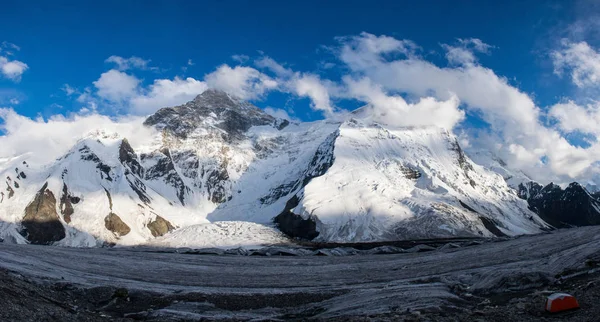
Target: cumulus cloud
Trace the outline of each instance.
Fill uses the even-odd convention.
[[[221,65],[217,70],[205,76],[205,80],[209,87],[219,89],[227,92],[243,99],[256,99],[260,97],[268,91],[276,88],[278,84],[276,80],[264,74],[253,68],[244,66],[236,66],[233,68],[227,65]]]
[[[386,94],[381,86],[374,84],[369,78],[364,78],[357,80],[346,77],[344,80],[348,87],[348,92],[355,98],[368,103],[360,112],[367,115],[376,122],[393,126],[437,126],[451,130],[454,126],[464,118],[464,112],[458,109],[459,101],[457,97],[452,94],[447,101],[439,101],[431,97],[422,98],[415,104],[408,104],[405,99],[400,96]]]
[[[558,125],[560,129],[568,133],[575,132],[579,132],[589,134],[600,135],[600,104],[597,102],[583,106],[578,105],[573,101],[568,101],[566,102],[553,105],[550,109],[548,115],[558,121]]]
[[[291,83],[293,87],[292,88],[297,95],[301,97],[308,97],[311,101],[311,106],[314,110],[321,111],[326,117],[333,116],[334,112],[334,107],[331,105],[329,91],[321,79],[317,75],[309,74],[303,74],[293,79]]]
[[[104,61],[107,63],[111,63],[115,64],[118,70],[123,71],[136,68],[137,69],[145,70],[149,68],[148,64],[150,63],[150,60],[146,60],[142,58],[134,56],[128,58],[124,58],[120,56],[112,55]]]
[[[561,77],[565,72],[569,73],[574,84],[580,88],[600,85],[600,53],[584,41],[574,43],[567,40],[563,39],[561,43],[561,47],[550,54],[554,64],[554,72]]]
[[[106,116],[93,113],[88,115],[74,114],[68,117],[57,115],[45,120],[41,118],[31,119],[18,114],[13,109],[0,109],[0,119],[4,121],[0,124],[0,128],[5,134],[0,137],[0,158],[4,158],[31,153],[31,157],[28,162],[34,164],[45,164],[63,155],[80,139],[88,133],[100,130],[119,133],[130,141],[134,147],[145,143],[152,135],[153,130],[142,125],[144,118],[138,117],[120,117],[116,119],[112,119]]]
[[[134,76],[125,73],[114,69],[113,69],[101,74],[100,78],[92,83],[97,88],[97,95],[102,98],[112,102],[119,103],[125,102],[136,95],[140,80]]]
[[[16,60],[11,60],[4,56],[0,56],[0,72],[3,76],[16,82],[19,82],[23,73],[29,68],[28,65],[23,62]]]
[[[132,98],[131,101],[132,112],[136,114],[149,114],[163,107],[174,106],[182,104],[189,101],[206,90],[208,86],[205,82],[199,81],[190,77],[183,79],[176,77],[172,80],[166,79],[156,79],[147,91]]]

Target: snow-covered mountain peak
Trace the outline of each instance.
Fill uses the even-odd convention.
[[[139,244],[155,241],[174,246],[204,239],[190,234],[219,231],[222,236],[236,235],[238,228],[251,235],[265,225],[271,232],[277,224],[280,230],[292,236],[325,241],[365,241],[467,235],[497,236],[537,232],[546,226],[506,184],[502,177],[476,164],[467,157],[451,132],[435,126],[405,127],[387,125],[363,113],[349,113],[337,119],[303,123],[293,123],[272,117],[252,104],[218,90],[208,90],[186,104],[161,109],[146,119],[145,125],[154,129],[144,143],[133,147],[123,135],[101,130],[85,135],[62,157],[43,167],[28,167],[25,156],[4,161],[0,169],[0,177],[7,178],[0,193],[0,220],[12,223],[7,226],[0,222],[0,236],[12,236],[13,240],[68,245],[95,245],[99,243]],[[41,234],[35,220],[52,221],[51,234]],[[241,239],[265,240],[257,237],[244,235]],[[232,224],[215,224],[226,221]]]
[[[147,118],[144,124],[148,126],[154,126],[159,130],[167,131],[176,136],[185,139],[200,127],[202,131],[210,131],[223,134],[226,140],[240,139],[247,130],[253,126],[270,125],[282,128],[289,122],[277,119],[255,106],[232,96],[222,91],[209,89],[188,103],[179,106],[163,108]]]

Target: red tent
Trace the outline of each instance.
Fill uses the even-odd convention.
[[[546,305],[546,311],[553,313],[574,309],[579,308],[579,305],[576,299],[571,295],[564,293],[554,293],[547,298]]]

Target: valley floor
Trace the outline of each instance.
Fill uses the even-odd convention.
[[[0,243],[0,296],[3,302],[0,319],[19,321],[87,321],[124,319],[153,320],[187,320],[210,319],[240,320],[261,319],[305,319],[362,320],[368,317],[381,320],[450,321],[574,320],[579,321],[596,321],[600,311],[600,227],[585,227],[453,249],[445,248],[427,252],[385,255],[270,257],[183,254],[170,251],[153,251],[131,248],[111,248],[83,249]],[[543,313],[544,295],[553,291],[570,292],[580,300],[581,309],[556,316]]]

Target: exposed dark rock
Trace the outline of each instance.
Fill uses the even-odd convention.
[[[23,230],[22,233],[28,241],[34,244],[49,244],[65,238],[66,234],[63,226],[56,211],[56,199],[53,193],[47,187],[46,182],[36,195],[33,201],[25,208],[25,215],[22,221]]]
[[[173,158],[169,149],[167,147],[149,154],[143,154],[141,159],[154,158],[158,160],[154,165],[146,170],[145,175],[145,179],[154,180],[162,179],[166,183],[175,188],[177,196],[182,205],[185,205],[185,195],[191,190],[186,185],[180,175],[175,169],[175,166],[173,162]]]
[[[105,216],[105,227],[109,230],[116,234],[118,237],[127,235],[131,230],[129,226],[121,220],[121,218],[116,214],[111,212],[106,218]]]
[[[495,236],[500,237],[506,237],[507,235],[500,230],[496,224],[492,220],[487,218],[483,216],[479,216],[479,218],[487,230],[494,234]]]
[[[451,149],[454,150],[457,154],[457,160],[459,165],[463,170],[465,175],[469,181],[469,184],[473,187],[475,187],[476,183],[475,182],[471,177],[470,179],[469,171],[473,171],[474,170],[472,166],[468,160],[464,152],[460,146],[457,140],[455,139],[451,144]]]
[[[60,203],[60,207],[63,218],[66,223],[70,223],[71,221],[71,217],[74,213],[74,209],[71,202],[71,198],[69,197],[68,188],[66,184],[67,183],[63,183],[62,195],[61,196]]]
[[[131,170],[131,172],[140,177],[143,177],[143,168],[139,163],[137,155],[129,143],[127,139],[123,139],[119,148],[119,161]]]
[[[96,167],[98,169],[102,172],[101,174],[101,177],[109,181],[113,181],[111,175],[110,177],[110,173],[111,167],[101,162],[99,162]],[[103,175],[102,175],[103,172],[105,174]]]
[[[147,225],[148,228],[151,232],[154,237],[157,237],[162,236],[167,233],[173,230],[174,228],[171,223],[162,217],[157,215],[155,220],[151,222]]]
[[[463,201],[459,200],[460,205],[464,207],[466,209],[472,212],[479,214],[479,218],[482,223],[487,230],[493,234],[498,237],[506,237],[507,235],[501,231],[498,227],[498,224],[491,219],[485,217],[479,213],[474,209],[465,203]]]
[[[12,198],[14,195],[14,190],[13,190],[8,182],[6,182],[7,188],[6,186],[6,190],[8,193],[8,199]]]
[[[79,149],[79,151],[81,154],[81,159],[85,161],[96,162],[100,162],[100,159],[97,155],[93,153],[89,147],[84,145],[84,146]]]
[[[15,168],[15,172],[17,173],[17,179],[26,179],[26,177],[27,177],[23,171],[21,171],[17,168]]]
[[[413,169],[408,167],[402,166],[401,169],[402,174],[408,179],[415,180],[421,177],[422,176],[421,172],[417,169]]]
[[[316,222],[311,218],[305,219],[289,210],[295,208],[298,204],[300,199],[295,194],[286,204],[286,206],[283,212],[275,217],[274,221],[282,232],[290,236],[311,240],[317,237],[319,233],[316,229]]]
[[[270,190],[272,195],[286,195],[299,188],[303,188],[314,178],[323,175],[330,168],[334,161],[334,155],[335,141],[339,134],[339,130],[330,135],[326,141],[319,146],[309,166],[301,179],[295,182],[280,186],[274,190]],[[302,192],[298,192],[288,200],[284,209],[274,220],[280,230],[291,237],[296,237],[311,240],[317,237],[319,233],[316,229],[316,221],[312,218],[305,219],[292,211],[300,202],[300,196]],[[274,197],[266,196],[260,199],[266,202],[272,202]],[[287,191],[289,189],[293,190]]]
[[[255,106],[249,103],[233,97],[222,91],[213,89],[208,89],[192,101],[180,106],[174,107],[163,108],[145,120],[144,125],[151,126],[155,126],[161,130],[165,130],[179,138],[185,138],[193,131],[201,125],[203,120],[210,117],[220,121],[217,126],[225,131],[224,135],[227,141],[240,138],[242,133],[246,132],[251,126],[266,125],[275,125],[276,119]]]
[[[551,183],[544,187],[537,183],[533,182],[529,182],[524,184],[520,184],[518,188],[518,193],[519,197],[528,201],[529,207],[532,211],[536,212],[541,218],[551,225],[558,228],[562,227],[600,225],[600,200],[596,197],[592,195],[584,188],[576,182],[572,183],[564,190],[558,185]]]
[[[109,192],[106,188],[104,188],[105,192],[106,193],[109,204],[109,208],[112,212],[113,207],[112,198]]]
[[[279,124],[277,127],[278,130],[282,130],[290,124],[291,123],[287,120],[283,119]]]
[[[208,191],[210,200],[215,203],[222,203],[230,199],[230,196],[227,195],[227,190],[224,184],[229,178],[229,175],[225,166],[222,165],[220,169],[213,170],[209,173],[208,178],[206,182],[207,190]]]
[[[133,183],[129,176],[126,176],[126,180],[127,180],[130,186],[138,196],[141,201],[148,205],[152,202],[151,201],[150,197],[147,195],[146,191],[146,187],[144,183],[142,181],[135,177],[133,177]]]

